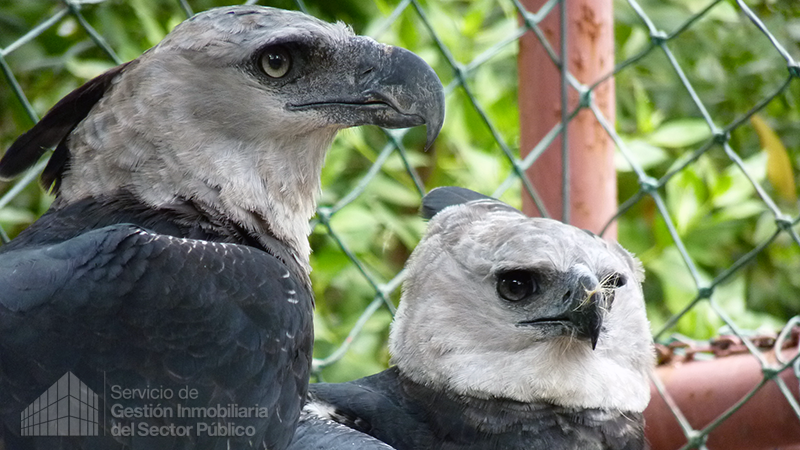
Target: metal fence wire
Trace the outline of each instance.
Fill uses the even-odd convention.
[[[607,223],[618,223],[621,243],[639,255],[648,271],[645,291],[656,340],[664,344],[683,342],[683,334],[703,341],[721,333],[733,336],[759,362],[764,379],[738,403],[701,429],[694,429],[677,406],[670,404],[688,442],[683,448],[706,448],[707,436],[767,384],[776,384],[800,422],[800,406],[780,373],[790,369],[800,381],[800,356],[767,358],[768,348],[753,341],[759,324],[784,332],[775,347],[800,323],[800,229],[794,169],[800,165],[800,68],[797,58],[800,39],[800,10],[790,1],[616,2],[616,64],[611,72],[586,86],[562,68],[564,87],[579,93],[577,105],[562,103],[561,120],[541,141],[521,157],[516,106],[517,83],[537,82],[516,77],[518,41],[526,32],[535,35],[557,68],[564,50],[539,26],[548,16],[562,14],[561,24],[568,20],[558,0],[545,1],[538,11],[527,11],[520,0],[417,0],[346,2],[336,10],[322,1],[258,2],[303,11],[328,19],[355,22],[357,32],[414,50],[434,66],[447,88],[447,124],[432,153],[421,152],[422,131],[355,130],[342,133],[330,153],[323,174],[324,193],[314,221],[312,275],[318,301],[314,369],[317,379],[336,380],[374,373],[386,365],[385,339],[403,277],[402,264],[425,228],[414,212],[426,190],[440,184],[458,184],[500,197],[518,207],[526,194],[543,210],[541,199],[526,172],[580,111],[588,110],[616,145],[620,206]],[[218,4],[208,1],[175,0],[114,2],[99,0],[64,0],[0,6],[0,65],[6,82],[0,92],[3,103],[0,142],[5,148],[59,98],[91,76],[128,58],[155,42],[182,17]],[[46,164],[46,158],[19,179],[0,186],[0,239],[5,243],[46,209],[51,199],[32,183]],[[616,78],[619,118],[605,117],[592,92],[611,77]],[[728,49],[724,43],[728,32],[741,43]],[[141,30],[129,31],[130,23],[140,23]]]

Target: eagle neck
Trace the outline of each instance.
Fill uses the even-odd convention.
[[[436,424],[434,428],[451,430],[450,432],[469,436],[513,434],[519,436],[520,440],[526,440],[524,431],[541,430],[531,424],[553,421],[560,423],[570,422],[576,425],[622,420],[634,422],[641,422],[642,413],[622,411],[611,411],[593,408],[586,409],[565,407],[544,402],[523,402],[498,397],[484,398],[467,395],[446,389],[439,389],[416,382],[399,373],[398,382],[402,394],[428,412],[427,416]],[[538,439],[535,435],[529,439]]]

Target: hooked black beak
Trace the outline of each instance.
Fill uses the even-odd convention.
[[[342,77],[326,88],[324,97],[286,106],[291,110],[314,109],[326,110],[335,122],[346,127],[371,124],[387,128],[403,128],[425,125],[427,129],[425,150],[430,147],[440,132],[444,119],[444,89],[437,75],[427,63],[415,54],[402,48],[379,44],[369,39],[356,37],[351,50],[358,55],[349,62],[353,67],[353,77]]]
[[[398,113],[398,117],[387,117],[385,121],[377,124],[388,128],[401,128],[426,124],[426,150],[430,147],[438,135],[443,125],[445,108],[444,103],[444,89],[437,75],[425,61],[410,51],[397,47],[390,47],[387,51],[390,55],[386,63],[382,65],[372,82],[373,88],[367,91],[366,95],[383,102]]]
[[[603,306],[600,305],[605,301],[603,293],[597,292],[592,294],[583,302],[574,309],[568,316],[571,323],[572,323],[578,337],[590,340],[593,351],[596,347],[602,327],[603,319]]]
[[[552,330],[552,335],[567,335],[587,340],[591,343],[592,349],[596,349],[602,328],[604,315],[606,311],[610,309],[613,298],[613,292],[603,289],[598,279],[583,266],[570,274],[568,284],[569,288],[563,296],[561,304],[548,309],[545,317],[519,322],[516,326],[527,327],[546,327]]]

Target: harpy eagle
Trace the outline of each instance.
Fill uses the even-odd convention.
[[[427,125],[428,146],[443,126],[443,86],[431,68],[411,52],[355,35],[344,24],[329,24],[301,13],[254,6],[213,9],[180,23],[162,42],[139,57],[90,81],[58,102],[37,125],[18,139],[0,161],[0,178],[12,178],[33,165],[49,146],[57,146],[41,178],[46,188],[52,185],[56,198],[48,212],[0,251],[0,447],[10,450],[25,448],[252,448],[280,450],[289,445],[307,389],[313,339],[312,318],[313,299],[309,279],[309,218],[314,214],[324,156],[338,129],[367,124],[393,128]],[[100,398],[85,405],[74,430],[60,409],[64,393],[53,386],[69,372]],[[98,436],[87,436],[86,424],[99,424]],[[219,408],[238,407],[233,415]],[[72,437],[30,437],[53,434]]]
[[[646,447],[642,413],[649,401],[648,373],[655,359],[640,284],[643,276],[639,263],[623,248],[577,228],[550,219],[530,218],[503,203],[459,187],[433,189],[423,200],[423,215],[432,217],[425,236],[409,259],[400,305],[389,335],[393,367],[378,374],[344,384],[313,384],[290,450],[343,450],[347,448],[414,450],[640,450]]]

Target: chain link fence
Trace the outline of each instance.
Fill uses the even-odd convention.
[[[368,129],[343,132],[330,152],[323,177],[324,192],[314,221],[312,277],[318,300],[314,370],[317,379],[340,380],[376,372],[388,364],[385,343],[403,277],[402,264],[425,228],[414,213],[424,192],[440,184],[457,184],[499,197],[518,207],[526,195],[544,212],[540,196],[526,172],[580,111],[588,110],[616,145],[620,207],[606,223],[619,225],[619,241],[640,256],[649,274],[644,286],[655,338],[668,347],[669,358],[725,353],[700,350],[685,335],[702,342],[724,333],[759,363],[763,380],[732,408],[697,430],[674,402],[669,402],[687,440],[683,448],[706,448],[707,436],[766,385],[774,382],[800,422],[800,406],[780,373],[793,370],[795,384],[800,380],[800,356],[781,350],[800,325],[800,233],[795,170],[800,164],[800,8],[791,1],[631,1],[615,3],[616,63],[614,70],[586,84],[563,70],[564,87],[579,94],[576,107],[563,102],[561,121],[531,150],[520,155],[517,85],[538,80],[517,79],[516,62],[519,38],[532,32],[558,68],[563,51],[539,24],[549,16],[562,14],[559,0],[545,1],[537,11],[527,11],[520,0],[414,0],[328,3],[299,0],[257,3],[302,10],[324,19],[352,22],[357,32],[416,51],[436,69],[447,89],[447,123],[432,152],[422,153],[423,130],[383,131]],[[89,78],[153,45],[180,19],[218,4],[212,1],[171,0],[151,1],[64,0],[0,6],[0,67],[3,73],[0,143],[5,148],[62,96]],[[50,199],[34,183],[46,160],[18,180],[0,186],[0,237],[5,243],[48,207]],[[614,77],[617,88],[617,121],[606,118],[592,95],[596,87]],[[783,328],[783,332],[764,345],[763,334]]]

